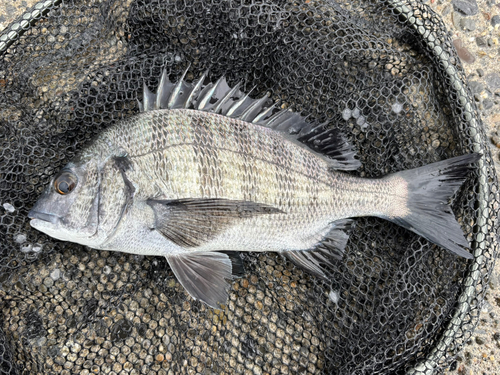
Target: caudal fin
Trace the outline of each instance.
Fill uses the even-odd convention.
[[[467,176],[472,164],[481,159],[481,154],[473,153],[430,164],[419,168],[404,171],[393,174],[387,178],[396,177],[402,178],[406,181],[408,194],[407,207],[409,213],[403,217],[391,218],[390,220],[422,236],[428,240],[458,255],[471,260],[473,255],[461,247],[469,248],[470,246],[464,235],[462,230],[453,213],[449,204],[450,199],[463,183]]]

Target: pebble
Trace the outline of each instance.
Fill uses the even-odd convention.
[[[477,37],[476,38],[476,43],[479,47],[483,47],[487,46],[487,43],[486,38],[479,36]]]
[[[329,293],[329,298],[333,303],[337,304],[340,298],[340,296],[338,292],[334,290],[331,290]]]
[[[484,344],[484,340],[478,337],[476,337],[475,340],[478,345],[480,345]]]
[[[4,203],[3,206],[6,211],[12,213],[15,211],[15,207],[9,203]]]
[[[395,102],[392,106],[392,111],[397,114],[401,112],[403,108],[403,105],[401,103]]]
[[[493,101],[489,100],[490,99],[486,99],[483,101],[483,105],[484,109],[488,109],[487,110],[492,108],[494,104]]]
[[[476,24],[474,20],[467,18],[463,18],[460,20],[460,24],[461,28],[467,31],[474,31],[476,28]]]
[[[496,90],[500,89],[500,76],[496,73],[491,73],[485,76],[485,80],[487,84],[491,89]]]
[[[500,16],[498,15],[496,15],[491,18],[491,25],[494,27],[498,25],[500,25]]]
[[[458,12],[454,11],[452,14],[452,22],[455,28],[459,30],[461,29],[461,21],[463,17]]]
[[[475,57],[464,45],[461,39],[456,39],[454,40],[453,41],[453,45],[454,45],[461,60],[467,63],[471,64],[475,62]]]
[[[26,243],[27,237],[25,234],[19,234],[15,237],[15,241],[20,244],[24,243],[25,241]]]
[[[476,71],[479,77],[483,77],[484,75],[484,70],[480,68],[479,67]]]
[[[444,17],[448,15],[451,11],[451,7],[450,5],[446,5],[443,9],[442,12],[442,16]]]
[[[59,269],[55,269],[51,272],[50,276],[54,281],[59,279],[61,273]]]
[[[479,12],[478,7],[476,0],[453,0],[452,3],[455,10],[464,14],[468,16],[475,15]]]
[[[481,93],[484,89],[484,85],[480,82],[476,81],[471,81],[469,84],[469,88],[470,88],[473,94],[477,94]]]

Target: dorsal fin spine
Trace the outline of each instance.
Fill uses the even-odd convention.
[[[242,84],[241,81],[233,87],[229,86],[223,75],[216,82],[203,85],[208,74],[207,70],[193,85],[184,81],[190,66],[183,73],[180,79],[175,84],[169,81],[165,69],[162,73],[157,94],[152,93],[144,83],[143,102],[138,101],[140,112],[158,109],[190,109],[221,114],[228,117],[250,122],[284,133],[286,137],[290,138],[307,147],[312,151],[328,159],[332,169],[341,170],[356,170],[360,165],[360,161],[355,159],[355,153],[351,145],[338,130],[330,127],[328,121],[322,124],[306,122],[304,117],[287,109],[279,109],[280,102],[276,102],[265,109],[266,103],[270,100],[266,94],[262,98],[256,99],[250,98],[250,93],[244,94],[239,89]]]
[[[203,97],[200,97],[198,106],[195,108],[199,110],[203,110],[208,106],[209,102],[217,88],[224,78],[224,76],[221,76],[211,88],[205,93]]]
[[[263,97],[253,103],[242,113],[240,117],[242,121],[253,122],[253,121],[256,117],[262,110],[263,106],[268,99],[269,99],[267,95],[264,95]],[[255,114],[252,112],[256,112]]]
[[[233,115],[249,97],[250,93],[252,92],[254,88],[252,88],[248,93],[234,103],[228,110],[225,115],[230,117],[234,116]],[[241,116],[239,116],[237,117],[241,118]]]
[[[189,106],[193,103],[196,96],[200,91],[203,84],[208,74],[208,69],[200,78],[195,85],[191,91],[190,95],[189,95],[184,104],[184,108],[189,108]]]
[[[223,105],[232,97],[233,97],[238,90],[241,85],[241,82],[238,82],[234,87],[227,92],[225,96],[218,101],[215,105],[215,107],[213,110],[214,113],[219,113],[221,110]],[[229,114],[228,117],[230,117]]]
[[[166,95],[170,94],[166,92],[167,88],[167,82],[168,78],[167,75],[166,70],[163,70],[159,85],[156,96],[155,105],[155,109],[161,109],[162,107],[162,98],[163,100]]]
[[[155,95],[149,89],[146,84],[147,83],[144,83],[143,90],[143,99],[144,111],[148,111],[154,109]]]
[[[277,102],[271,105],[271,106],[261,113],[256,116],[253,120],[252,122],[262,125],[266,120],[265,120],[267,115],[271,114],[274,109],[278,106],[279,102]]]
[[[174,88],[174,89],[171,94],[168,101],[167,108],[170,109],[173,107],[176,102],[178,97],[180,94],[184,81],[184,79],[190,67],[190,63],[189,65],[181,77],[178,81]]]

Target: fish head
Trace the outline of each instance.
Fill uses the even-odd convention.
[[[98,167],[96,160],[80,160],[69,163],[54,176],[28,215],[32,227],[57,239],[92,246],[98,230],[99,179]]]

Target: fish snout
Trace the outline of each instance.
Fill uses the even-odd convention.
[[[31,219],[37,219],[54,224],[57,224],[60,218],[60,217],[54,214],[51,214],[38,211],[32,209],[32,210],[29,211],[28,216]]]

